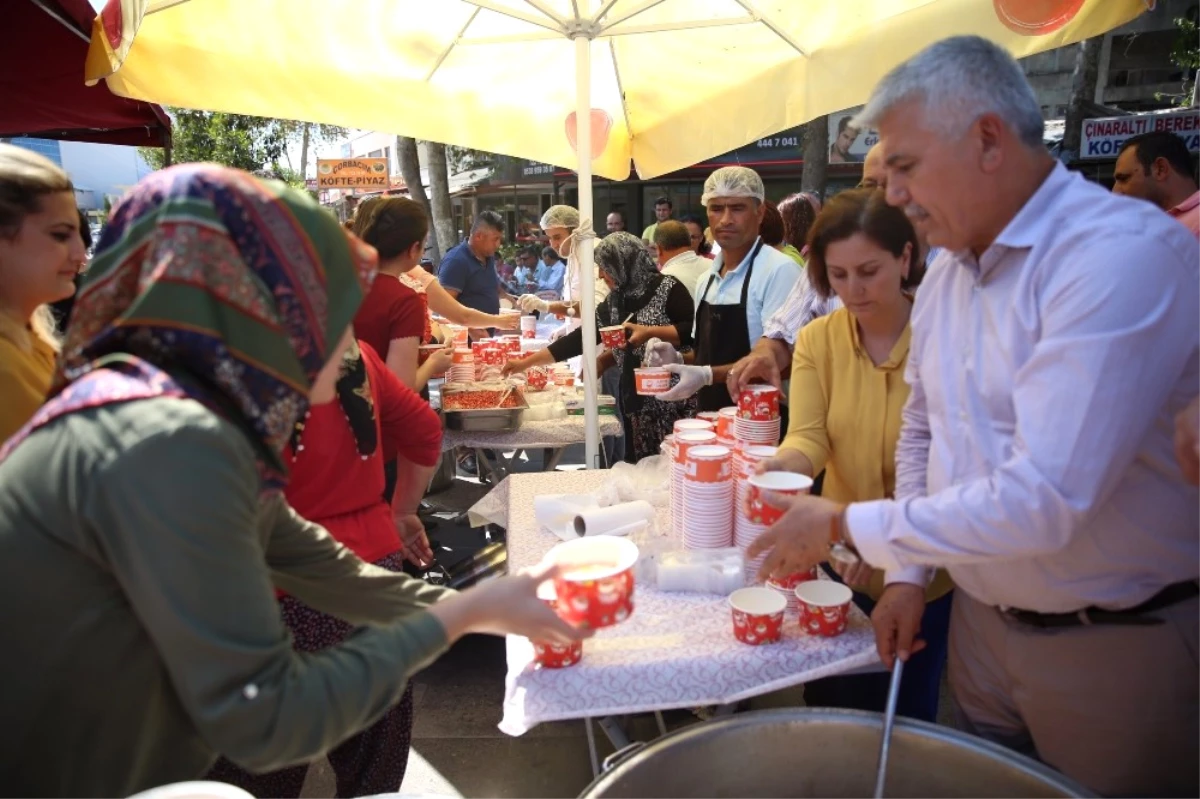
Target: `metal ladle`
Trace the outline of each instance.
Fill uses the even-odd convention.
[[[874,793],[875,799],[883,799],[891,737],[894,724],[899,690],[903,667],[903,663],[897,656],[894,661],[887,700],[886,709]]]

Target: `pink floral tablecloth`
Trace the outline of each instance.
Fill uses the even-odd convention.
[[[714,595],[666,593],[638,586],[635,597],[635,611],[629,622],[602,630],[584,644],[584,658],[578,665],[557,671],[536,668],[531,643],[526,639],[509,635],[507,642],[508,669],[501,731],[520,736],[541,722],[730,703],[824,677],[878,664],[873,634],[866,616],[852,606],[848,631],[833,640],[803,635],[793,614],[788,617],[781,643],[753,648],[734,640],[726,597]],[[604,485],[604,470],[511,475],[507,480],[508,504],[507,548],[510,571],[536,564],[559,539],[534,521],[533,497],[540,494],[588,494]],[[658,529],[670,531],[669,510],[660,510]]]

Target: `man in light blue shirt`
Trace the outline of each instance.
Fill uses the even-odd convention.
[[[697,308],[694,335],[695,344],[694,365],[685,365],[669,343],[649,342],[648,347],[680,377],[678,384],[657,399],[676,402],[698,394],[701,410],[715,411],[734,403],[725,384],[727,372],[736,362],[750,353],[752,345],[761,338],[768,321],[784,302],[801,274],[801,267],[787,255],[765,244],[757,234],[764,215],[765,188],[759,174],[745,167],[724,167],[714,172],[706,181],[702,198],[714,236],[721,249],[708,272],[701,274],[693,292]]]
[[[542,251],[542,261],[546,268],[544,275],[538,282],[538,292],[553,292],[561,297],[563,289],[566,270],[566,264],[552,247],[545,247]]]

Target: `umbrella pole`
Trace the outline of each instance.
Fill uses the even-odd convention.
[[[588,235],[577,241],[581,289],[581,314],[583,345],[583,363],[585,402],[585,463],[588,468],[597,468],[599,464],[599,426],[597,397],[598,377],[596,373],[596,339],[594,239]],[[592,181],[592,143],[590,86],[591,80],[590,38],[578,33],[575,37],[577,91],[576,102],[578,181],[578,201],[581,221],[593,219]],[[579,12],[581,17],[587,14],[588,0],[579,0]]]

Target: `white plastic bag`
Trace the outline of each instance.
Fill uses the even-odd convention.
[[[604,486],[596,494],[602,507],[637,500],[644,500],[657,508],[668,507],[670,503],[670,460],[661,456],[651,456],[643,459],[636,464],[618,463],[611,468]]]

